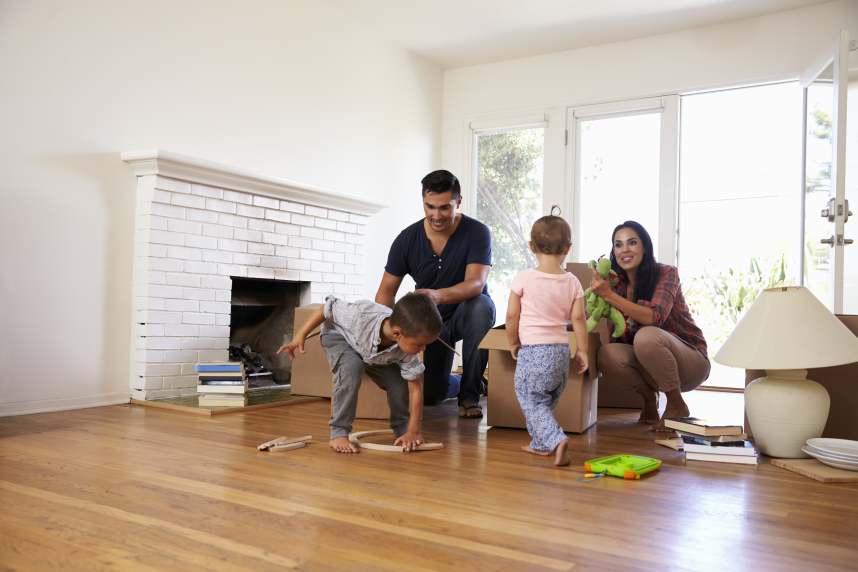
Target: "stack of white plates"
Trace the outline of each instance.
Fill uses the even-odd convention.
[[[858,441],[829,438],[811,438],[806,441],[806,445],[802,449],[802,451],[827,465],[837,468],[855,471],[858,471]]]

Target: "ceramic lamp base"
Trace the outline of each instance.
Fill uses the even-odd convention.
[[[807,439],[821,436],[828,418],[830,399],[826,389],[818,383],[806,378],[807,370],[767,370],[767,376],[753,381],[746,387],[745,394],[746,411],[755,443],[759,451],[768,456],[784,458],[799,458],[808,457],[801,450]]]

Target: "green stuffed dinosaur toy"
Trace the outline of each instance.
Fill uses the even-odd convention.
[[[625,319],[622,313],[611,305],[603,298],[588,288],[584,293],[586,301],[586,312],[588,316],[586,323],[588,332],[592,331],[603,317],[610,319],[614,326],[612,337],[617,338],[621,337],[625,331],[626,326]],[[602,279],[609,280],[612,287],[616,285],[618,278],[617,274],[611,268],[611,260],[602,256],[598,261],[590,260],[589,265]]]

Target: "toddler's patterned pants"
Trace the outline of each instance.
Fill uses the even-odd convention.
[[[532,439],[530,447],[535,451],[544,452],[553,451],[566,437],[553,414],[557,401],[565,388],[570,364],[570,353],[568,344],[523,345],[519,350],[514,380],[515,393],[525,417],[528,432]]]

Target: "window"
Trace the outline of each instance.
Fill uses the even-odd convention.
[[[579,260],[584,261],[610,255],[611,234],[615,226],[626,220],[637,220],[652,234],[655,252],[659,252],[658,245],[659,211],[659,164],[661,111],[583,120],[579,121],[578,142],[579,156],[577,190],[577,210],[582,214],[578,218],[574,256]]]
[[[497,308],[497,323],[504,324],[510,285],[513,277],[521,270],[534,265],[535,260],[528,246],[531,225],[543,214],[543,187],[545,136],[545,126],[475,132],[476,186],[476,203],[475,216],[491,229],[493,245],[493,267],[489,275],[488,284],[489,292]]]

